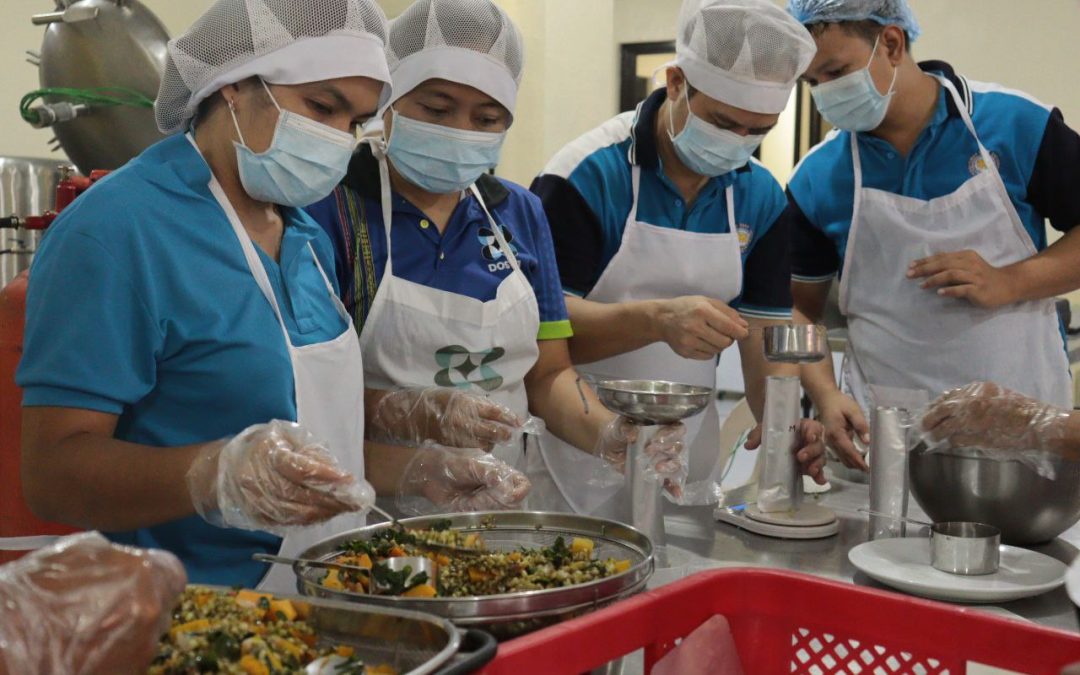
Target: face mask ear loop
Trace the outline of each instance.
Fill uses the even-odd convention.
[[[687,118],[683,128],[690,123],[691,114],[688,93],[689,83],[684,83],[682,90],[683,98],[686,102],[687,110]],[[674,105],[669,105],[668,125],[669,137],[673,142],[677,136],[674,132],[673,111]]]
[[[240,143],[243,147],[247,148],[246,142],[243,137],[242,133],[240,129],[235,111],[235,103],[231,100],[227,100],[227,106],[230,112],[235,129],[240,139]]]
[[[276,99],[271,92],[267,84],[263,78],[259,77],[259,80],[268,96],[280,114],[282,110]]]
[[[871,51],[871,56],[865,68],[868,71],[876,55],[876,51],[880,43],[880,32]],[[894,74],[888,90],[881,96],[888,96],[893,93],[893,89],[898,75],[899,68],[894,66]]]

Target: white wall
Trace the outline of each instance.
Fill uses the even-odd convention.
[[[618,50],[621,43],[671,40],[681,0],[496,0],[516,20],[526,37],[527,65],[515,123],[510,134],[499,173],[526,184],[560,146],[616,113],[618,90]],[[1080,127],[1080,89],[1072,69],[1080,60],[1080,4],[1074,0],[1041,0],[1023,3],[1012,0],[910,0],[923,25],[924,35],[915,46],[918,59],[944,58],[975,79],[990,80],[1021,89],[1062,109],[1067,120]],[[51,10],[52,0],[1,0],[0,23],[6,29],[0,47],[0,155],[48,156],[48,130],[33,130],[18,117],[18,99],[37,86],[36,70],[24,62],[24,50],[38,48],[44,29],[30,25],[30,14]],[[213,0],[144,0],[174,35],[183,30],[209,6]],[[391,17],[408,5],[409,0],[379,0]],[[789,153],[786,147],[766,147],[765,154],[779,164]]]

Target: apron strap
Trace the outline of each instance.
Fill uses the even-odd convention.
[[[637,220],[638,204],[641,175],[641,167],[635,163],[632,167],[632,206],[626,222],[632,222]]]
[[[392,189],[389,172],[388,158],[386,152],[386,143],[381,139],[373,137],[365,140],[371,147],[374,155],[378,161],[380,177],[380,198],[386,245],[386,260],[383,275],[383,280],[393,275],[392,265],[392,239],[391,235],[393,211],[392,206]]]
[[[733,182],[727,186],[725,190],[725,197],[727,209],[727,214],[730,233],[737,235],[738,233],[738,225],[736,220],[735,211]]]
[[[514,272],[520,272],[519,265],[515,255],[502,233],[502,229],[495,220],[488,209],[475,183],[469,186],[470,191],[477,200],[488,219],[491,225],[497,243],[501,251],[506,257]]]

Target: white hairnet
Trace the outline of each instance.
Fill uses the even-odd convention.
[[[785,108],[799,76],[805,71],[817,50],[813,38],[799,22],[768,0],[685,0],[679,17],[676,65],[682,69],[691,85],[712,98],[748,111],[769,114],[779,113]]]
[[[394,92],[391,103],[429,79],[442,79],[474,87],[493,98],[513,114],[524,65],[524,47],[521,34],[505,12],[489,0],[417,0],[390,23],[388,49]]]
[[[906,0],[788,0],[788,11],[802,24],[830,23],[871,20],[883,25],[897,25],[905,31],[910,41],[914,41],[921,33],[919,26]]]
[[[297,84],[351,76],[364,76],[384,82],[381,104],[390,98],[390,79],[385,50],[387,19],[374,0],[219,0],[182,35],[170,41],[165,70],[155,105],[157,125],[164,134],[184,130],[195,114],[199,103],[223,86],[257,75],[272,84]]]

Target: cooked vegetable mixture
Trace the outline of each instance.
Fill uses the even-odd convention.
[[[392,667],[366,665],[354,656],[351,646],[319,647],[317,636],[302,614],[306,606],[251,590],[228,591],[191,587],[184,592],[174,613],[171,627],[161,641],[148,675],[185,675],[199,673],[217,673],[229,675],[278,675],[302,673],[307,665],[322,657],[334,657],[339,663],[331,667],[335,675],[396,675]]]
[[[536,548],[522,547],[515,551],[486,551],[484,542],[479,534],[450,530],[447,523],[428,530],[412,530],[406,533],[391,529],[381,531],[368,540],[355,540],[342,547],[343,553],[332,560],[337,563],[370,569],[371,574],[331,569],[320,582],[327,588],[363,593],[368,591],[372,578],[379,592],[408,597],[460,597],[492,595],[563,587],[592,581],[627,571],[630,567],[630,560],[593,560],[594,541],[575,537],[569,545],[559,536],[551,546]],[[435,561],[437,578],[434,586],[424,573],[415,576],[406,584],[407,574],[391,571],[385,563],[386,559],[400,556],[423,556]],[[438,544],[485,551],[477,556],[428,550],[418,543]]]

